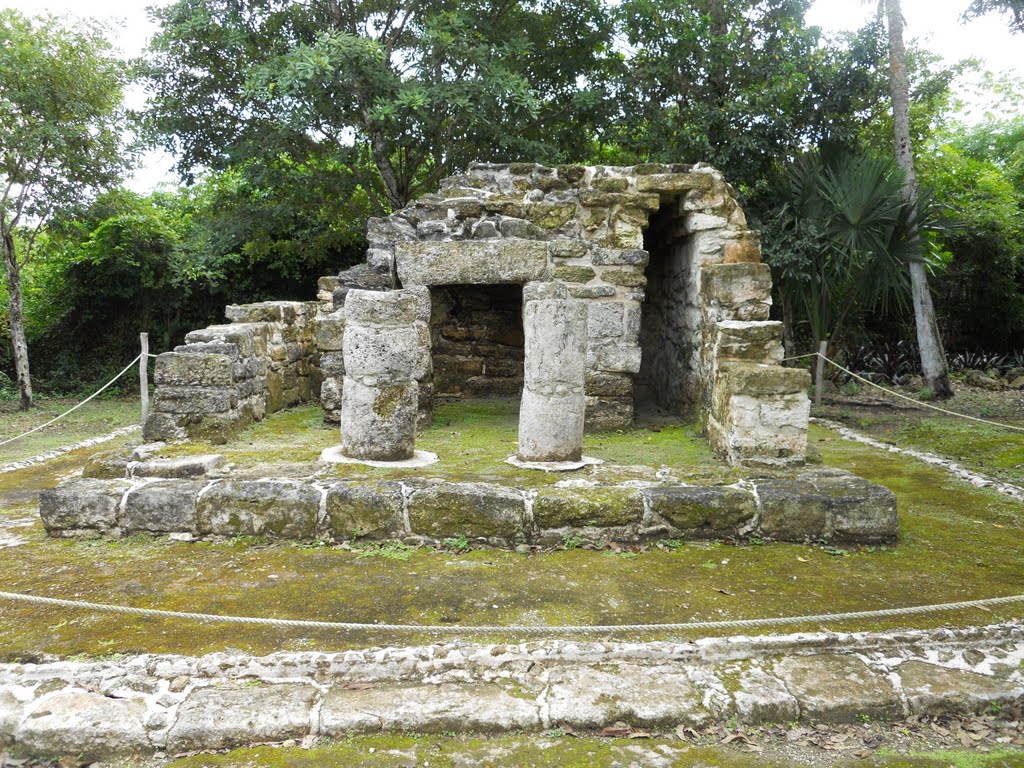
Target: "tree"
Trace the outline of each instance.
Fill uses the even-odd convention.
[[[400,207],[447,175],[478,159],[559,161],[583,159],[606,105],[602,88],[604,70],[618,59],[610,50],[611,26],[600,0],[482,0],[456,4],[443,0],[403,3],[393,0],[312,0],[304,4],[283,0],[179,0],[153,12],[161,27],[152,44],[150,58],[151,126],[180,157],[183,172],[203,166],[221,169],[237,163],[289,156],[296,162],[331,166],[350,191],[362,188],[378,211]]]
[[[54,210],[81,200],[94,189],[115,183],[124,165],[121,136],[124,125],[120,109],[127,68],[112,55],[101,28],[93,22],[68,23],[51,16],[29,19],[10,9],[0,11],[0,234],[7,280],[9,324],[22,409],[32,406],[32,394],[21,285],[21,268],[31,256],[36,236]],[[24,230],[22,254],[18,255],[16,232]]]
[[[909,105],[909,85],[903,36],[904,23],[899,0],[881,0],[880,7],[884,6],[888,24],[890,64],[890,82],[893,111],[895,156],[897,164],[904,175],[902,194],[911,212],[917,207],[918,194],[910,132]],[[910,222],[909,251],[909,267],[917,337],[923,376],[928,387],[939,397],[950,397],[954,394],[949,381],[948,370],[927,278],[918,229],[913,218]]]
[[[1010,14],[1009,27],[1012,32],[1024,33],[1024,0],[973,0],[962,16],[965,21],[993,12]]]

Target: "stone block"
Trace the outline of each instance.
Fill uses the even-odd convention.
[[[796,479],[754,480],[760,508],[760,529],[763,534],[773,539],[796,541],[821,539],[825,536],[828,511],[828,501],[813,485]]]
[[[595,270],[591,267],[586,266],[564,265],[555,266],[552,273],[553,279],[567,282],[578,283],[586,283],[595,278],[596,276]]]
[[[344,313],[348,323],[363,326],[409,326],[420,318],[422,297],[419,293],[405,290],[381,291],[370,291],[353,289],[346,296]]]
[[[288,539],[311,540],[316,536],[321,494],[314,488],[295,481],[282,479],[218,481],[204,491],[197,503],[197,530],[202,535],[233,536],[241,535]]]
[[[712,716],[704,704],[704,695],[684,673],[676,668],[619,663],[612,669],[585,667],[551,670],[547,699],[549,721],[579,728],[599,728],[621,721],[633,726],[672,729],[682,724],[697,726],[707,721]]]
[[[949,669],[921,661],[906,661],[898,669],[902,691],[906,697],[912,714],[931,716],[960,716],[987,712],[993,705],[1011,707],[1024,697],[1024,683],[1015,683],[965,670]]]
[[[711,188],[714,178],[708,173],[657,173],[649,175],[642,175],[637,178],[636,187],[638,192],[652,192],[661,195],[676,195],[693,190],[707,190]]]
[[[593,370],[587,370],[585,378],[585,392],[588,396],[632,398],[633,392],[633,380],[632,375]]]
[[[863,717],[890,719],[901,716],[902,708],[898,695],[887,677],[873,671],[858,657],[831,654],[785,658],[776,665],[775,672],[783,681],[790,692],[801,702],[802,720],[814,722],[856,722]]]
[[[582,443],[584,431],[586,403],[582,384],[583,377],[581,371],[579,386],[570,392],[565,385],[557,385],[551,389],[567,389],[563,395],[553,392],[547,394],[534,391],[529,383],[524,384],[519,415],[517,456],[521,461],[544,462],[579,461],[582,455]]]
[[[255,303],[236,305],[228,305],[225,310],[225,315],[232,323],[258,323],[263,322],[292,324],[305,314],[305,304],[301,302],[277,301],[267,301]]]
[[[546,234],[542,228],[524,219],[505,216],[500,216],[497,223],[497,229],[501,236],[507,238],[517,238],[534,240],[543,239]]]
[[[9,690],[0,687],[0,748],[10,745],[14,740],[18,726],[23,716],[24,704]]]
[[[624,397],[587,397],[584,428],[586,432],[596,432],[622,429],[632,427],[634,420],[634,404],[632,395]]]
[[[344,361],[344,356],[342,352],[327,352],[321,355],[319,365],[320,370],[325,378],[342,378],[345,372]]]
[[[254,743],[300,739],[309,733],[312,709],[319,696],[317,688],[311,685],[295,683],[281,683],[234,689],[219,687],[209,687],[193,690],[178,708],[175,720],[167,735],[167,750],[174,752],[239,747]]]
[[[272,327],[266,323],[233,323],[224,325],[217,325],[202,329],[189,332],[185,338],[186,345],[207,343],[212,344],[231,344],[236,346],[241,357],[248,357],[265,354]]]
[[[326,695],[320,713],[320,727],[324,736],[340,738],[353,733],[378,733],[382,731],[407,731],[419,733],[529,731],[541,727],[539,704],[517,693],[511,693],[496,684],[463,684],[442,683],[427,685],[410,685],[398,690],[357,689],[335,686]]]
[[[233,383],[233,361],[230,357],[219,354],[183,354],[172,352],[167,352],[157,356],[154,374],[154,383],[159,387],[171,386],[178,387],[227,387]]]
[[[523,540],[528,536],[525,520],[525,501],[520,493],[504,487],[480,483],[441,483],[413,491],[408,502],[409,523],[413,533],[438,538],[462,535],[472,538],[480,537],[501,539],[507,542]]]
[[[605,192],[626,192],[629,187],[629,182],[626,178],[620,177],[607,177],[603,178],[596,178],[591,182],[594,189]]]
[[[587,244],[579,240],[567,238],[556,238],[548,242],[550,256],[554,259],[581,259],[585,258],[590,254],[590,250]]]
[[[782,323],[775,321],[748,322],[731,320],[722,320],[715,325],[714,351],[718,360],[737,360],[756,363],[778,365],[785,355],[782,344]]]
[[[587,321],[587,337],[592,338],[622,338],[624,330],[625,303],[614,302],[592,302],[587,305],[588,314]]]
[[[376,538],[396,535],[403,532],[403,495],[400,483],[385,482],[376,484],[339,482],[328,487],[326,493],[326,523],[329,535],[336,540],[355,538]]]
[[[755,499],[751,493],[739,488],[724,486],[686,487],[652,488],[643,491],[652,511],[662,517],[674,527],[691,535],[717,536],[735,534],[752,521],[756,513]]]
[[[893,542],[898,534],[897,500],[894,493],[883,486],[870,482],[851,473],[835,469],[823,468],[802,473],[797,478],[813,485],[827,500],[826,534],[832,541],[867,544]]]
[[[789,723],[799,719],[800,712],[799,703],[786,689],[781,680],[768,674],[760,667],[752,667],[741,672],[738,688],[732,693],[735,704],[737,719],[741,722],[749,724],[780,723]]]
[[[160,386],[156,389],[153,401],[154,411],[179,414],[200,415],[230,411],[238,405],[237,392],[231,387],[196,387]]]
[[[146,477],[184,479],[204,476],[224,466],[226,462],[225,456],[218,454],[210,454],[198,456],[188,456],[176,458],[152,459],[132,463],[128,468],[128,474],[132,477]]]
[[[723,263],[727,264],[740,263],[761,263],[761,250],[759,233],[751,231],[746,231],[732,240],[725,242],[723,250]]]
[[[705,265],[701,272],[701,296],[711,320],[768,320],[771,301],[771,274],[768,265],[747,263]]]
[[[719,366],[717,386],[727,389],[730,394],[738,394],[756,398],[801,393],[805,393],[810,385],[810,374],[806,369],[787,368],[776,365],[768,365],[733,362],[726,362]]]
[[[72,530],[90,530],[107,531],[117,527],[120,501],[130,486],[125,480],[103,480],[71,479],[54,488],[41,490],[39,498],[39,509],[43,524],[48,532]]]
[[[329,313],[319,313],[315,319],[315,337],[317,348],[323,352],[340,352],[343,348],[343,339],[346,323],[344,310],[339,310]]]
[[[124,511],[121,526],[125,532],[145,531],[158,533],[191,532],[196,529],[196,506],[198,493],[205,486],[204,482],[173,480],[159,480],[133,487],[125,496]]]
[[[582,299],[591,299],[616,296],[617,292],[615,286],[604,284],[597,285],[572,285],[568,286],[568,292],[573,298]]]
[[[147,735],[143,720],[146,712],[146,703],[142,698],[116,699],[91,692],[61,692],[37,701],[29,708],[16,734],[16,742],[20,751],[36,755],[70,754],[88,762],[118,755],[127,755],[150,751],[153,747]]]
[[[343,381],[341,422],[342,452],[347,456],[358,459],[384,461],[404,460],[413,457],[419,389],[416,381],[375,386],[368,386],[347,375]]]
[[[344,365],[347,377],[374,377],[384,382],[392,383],[405,382],[416,377],[417,371],[422,375],[422,359],[424,351],[424,338],[415,326],[391,327],[358,325],[350,321],[346,327],[344,335]]]
[[[640,249],[595,248],[592,257],[593,264],[601,266],[634,266],[642,269],[647,266],[650,256],[647,251]]]
[[[417,242],[396,244],[396,259],[399,278],[404,285],[523,283],[544,279],[548,264],[546,242],[510,238],[496,241],[436,242],[425,243]]]
[[[613,342],[603,339],[589,344],[587,350],[587,361],[588,369],[598,371],[626,373],[639,373],[641,362],[641,349],[638,345]]]
[[[538,202],[524,205],[523,217],[545,230],[556,229],[564,225],[574,218],[577,211],[576,203],[558,203]]]
[[[122,448],[103,452],[92,456],[83,468],[82,473],[82,478],[99,479],[124,479],[127,475],[127,467],[130,454]]]
[[[533,505],[534,522],[538,529],[556,529],[568,527],[607,526],[623,526],[640,523],[644,513],[643,499],[639,490],[634,488],[602,487],[577,489],[546,487],[539,491]]]
[[[558,282],[552,281],[535,281],[527,283],[523,287],[523,294],[522,298],[524,307],[530,302],[544,300],[563,300],[569,298],[569,292],[568,287]]]

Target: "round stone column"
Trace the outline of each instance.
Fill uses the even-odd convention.
[[[346,295],[343,349],[345,374],[343,379],[341,417],[342,455],[354,459],[376,461],[400,461],[413,458],[417,418],[418,388],[416,377],[425,353],[417,321],[422,297],[412,291],[399,290],[382,292],[352,289]]]
[[[581,460],[584,428],[585,395],[584,391],[587,345],[587,307],[585,301],[553,298],[525,301],[523,313],[525,344],[525,377],[520,411],[517,459],[523,462],[575,462]]]

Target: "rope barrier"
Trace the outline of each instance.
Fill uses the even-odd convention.
[[[828,614],[816,614],[800,616],[672,623],[623,625],[512,625],[508,626],[492,625],[469,626],[459,625],[422,625],[316,621],[234,616],[160,610],[60,599],[0,591],[0,599],[26,603],[148,617],[309,629],[349,631],[377,631],[450,635],[499,634],[548,635],[606,634],[754,628],[811,623],[823,623],[861,619],[871,619],[973,609],[1024,602],[1024,595],[1001,597],[941,604]]]
[[[16,436],[0,442],[0,446],[6,445],[43,429],[53,424],[67,416],[92,400],[108,388],[132,368],[141,359],[141,353],[132,360],[122,371],[98,390],[87,398],[60,415],[41,425],[28,431]]]
[[[1024,427],[1017,426],[975,417],[946,409],[895,392],[851,371],[824,355],[820,355],[825,361],[852,377],[891,396],[907,401],[917,406],[937,411],[949,415],[989,425],[1024,433]],[[782,362],[820,356],[816,351],[808,354],[788,358],[784,358]]]

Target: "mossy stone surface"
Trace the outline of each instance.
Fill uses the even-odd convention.
[[[436,538],[464,535],[468,537],[496,538],[508,541],[524,540],[527,534],[525,520],[525,500],[522,494],[505,487],[483,483],[441,483],[415,489],[408,500],[409,525],[413,533]]]
[[[554,279],[567,282],[584,283],[588,282],[596,276],[595,270],[592,267],[564,265],[555,267],[552,275]]]
[[[546,488],[541,490],[533,504],[533,515],[536,526],[540,529],[554,529],[568,527],[599,526],[622,526],[639,523],[644,515],[643,499],[636,488],[593,487],[576,489],[562,488]]]
[[[678,530],[709,535],[724,535],[735,534],[739,528],[753,519],[756,513],[756,505],[753,495],[748,491],[733,487],[719,486],[699,487],[684,487],[654,488],[644,491],[653,512],[660,515]]]
[[[326,510],[328,530],[331,536],[338,540],[353,538],[377,538],[399,534],[402,530],[402,515],[403,505],[401,484],[394,482],[366,483],[339,482],[328,486],[326,494]]]
[[[264,535],[297,540],[311,540],[316,537],[320,495],[316,489],[301,483],[280,479],[259,480],[229,480],[217,482],[204,491],[197,504],[197,530],[202,535],[237,536],[260,536]]]

